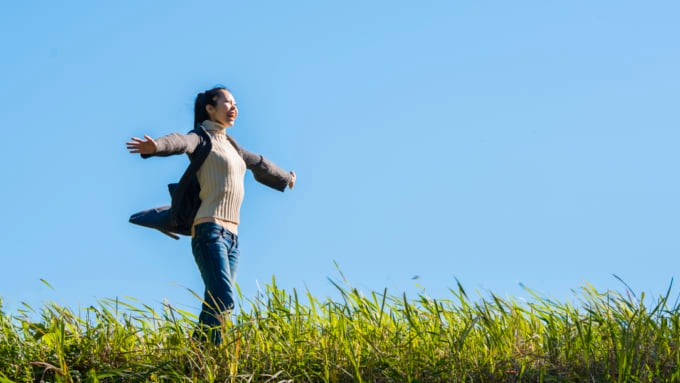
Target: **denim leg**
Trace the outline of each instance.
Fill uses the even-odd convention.
[[[219,225],[212,223],[203,223],[196,226],[194,236],[192,240],[192,248],[195,260],[200,271],[205,287],[204,300],[199,318],[199,324],[214,328],[220,326],[223,315],[234,307],[234,294],[235,280],[239,256],[237,236],[233,234]],[[218,344],[222,341],[218,333],[213,332],[212,340]]]

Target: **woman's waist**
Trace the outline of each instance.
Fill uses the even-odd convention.
[[[194,220],[191,232],[192,237],[196,236],[195,235],[195,229],[196,225],[203,223],[213,223],[217,224],[221,226],[232,233],[236,235],[238,234],[238,223],[214,217],[202,217]]]

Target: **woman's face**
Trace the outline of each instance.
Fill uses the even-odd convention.
[[[238,109],[235,100],[230,92],[224,89],[219,89],[215,106],[207,104],[206,109],[211,120],[219,123],[225,126],[232,127],[238,114]]]

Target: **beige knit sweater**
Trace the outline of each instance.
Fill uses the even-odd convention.
[[[223,126],[207,119],[203,125],[211,136],[212,142],[212,149],[197,173],[198,180],[201,188],[200,195],[201,205],[194,219],[205,218],[214,218],[239,223],[240,209],[244,196],[244,177],[246,170],[246,163],[228,140]]]

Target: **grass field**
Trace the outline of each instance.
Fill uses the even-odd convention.
[[[0,313],[0,383],[41,381],[52,382],[396,382],[680,382],[680,313],[677,301],[671,303],[670,293],[650,300],[630,292],[598,291],[587,284],[575,294],[577,302],[561,303],[543,298],[527,290],[534,298],[527,302],[500,298],[494,295],[470,297],[460,284],[450,290],[450,296],[437,299],[420,296],[410,299],[403,295],[390,295],[387,291],[365,293],[337,283],[342,299],[319,300],[308,292],[302,296],[279,289],[273,279],[262,295],[252,300],[240,300],[240,309],[223,324],[224,343],[220,347],[192,339],[197,316],[167,304],[158,310],[134,300],[103,300],[99,305],[74,312],[53,303],[36,310],[29,307],[15,314]]]

